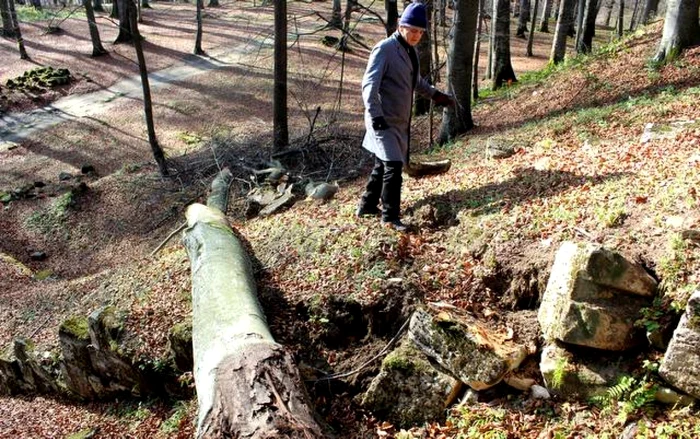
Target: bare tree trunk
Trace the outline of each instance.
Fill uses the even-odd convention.
[[[632,15],[630,22],[629,31],[631,31],[635,30],[638,25],[639,17],[640,13],[639,4],[639,0],[635,0],[634,7]]]
[[[568,34],[573,22],[574,8],[575,0],[561,0],[560,3],[558,18],[550,58],[550,62],[557,64],[564,60],[566,53],[566,43]]]
[[[107,53],[102,44],[98,28],[96,24],[94,12],[92,6],[92,0],[83,0],[83,4],[85,8],[87,21],[89,26],[89,31],[93,48],[92,53],[92,57],[97,57],[103,55]]]
[[[597,0],[585,0],[586,3],[584,16],[583,27],[580,37],[577,43],[577,53],[590,53],[592,49],[592,44],[595,31],[596,13],[597,10],[596,5]]]
[[[329,25],[338,29],[342,29],[342,17],[341,12],[342,4],[342,0],[333,0],[332,7],[333,5],[332,12],[332,17]]]
[[[122,0],[112,0],[112,8],[110,14],[110,18],[117,19],[119,19],[120,15],[119,14],[119,2]]]
[[[105,10],[103,6],[103,1],[101,0],[93,0],[93,11],[96,12],[105,12]]]
[[[654,58],[655,63],[667,62],[677,57],[684,48],[700,43],[700,25],[698,24],[699,16],[698,11],[700,0],[669,0],[667,4],[663,33],[659,48]]]
[[[619,5],[617,21],[616,27],[618,39],[622,37],[624,33],[624,15],[625,5],[624,0],[619,0]]]
[[[2,20],[3,29],[2,36],[10,38],[15,36],[14,33],[14,26],[10,12],[9,5],[9,0],[0,0],[0,16]]]
[[[484,4],[485,0],[479,0],[477,23],[476,36],[472,74],[472,97],[475,102],[478,98],[479,84],[479,62],[481,39],[482,27],[484,16]]]
[[[386,35],[389,36],[393,34],[397,30],[398,15],[398,11],[397,0],[385,0],[386,24]],[[432,3],[431,1],[428,3]]]
[[[205,53],[202,47],[203,21],[202,16],[203,0],[196,0],[196,18],[197,26],[195,43],[194,52],[195,55],[204,55]]]
[[[496,0],[491,0],[492,5],[490,25],[489,41],[487,57],[487,66],[485,74],[485,79],[492,79],[493,75],[493,70],[494,62],[493,60],[494,56],[495,34]]]
[[[493,18],[494,22],[494,59],[493,82],[492,89],[499,89],[504,83],[516,82],[516,77],[512,67],[510,51],[510,37],[509,0],[494,0],[495,9]]]
[[[439,0],[440,7],[439,12],[439,25],[442,26],[446,26],[446,19],[447,1],[449,0]]]
[[[527,47],[526,54],[529,58],[533,56],[533,51],[532,51],[534,40],[534,35],[535,23],[533,19],[533,24],[532,22],[531,26],[529,34]],[[539,0],[535,0],[534,6],[535,14],[532,15],[536,17],[536,12],[539,4]]]
[[[448,61],[448,74],[447,79],[449,90],[456,102],[456,106],[450,106],[444,109],[439,143],[443,144],[451,140],[473,128],[473,122],[471,112],[471,90],[470,83],[475,43],[477,19],[479,7],[478,0],[457,0],[454,13],[454,32],[450,41]],[[506,10],[506,20],[509,20],[509,11]]]
[[[543,9],[540,27],[540,32],[547,33],[549,32],[548,26],[551,15],[552,6],[555,0],[545,0],[545,4]]]
[[[121,5],[126,11],[130,25],[130,32],[133,37],[134,46],[137,56],[144,97],[144,110],[147,128],[149,143],[161,175],[166,177],[168,174],[167,165],[164,153],[157,141],[154,125],[151,95],[147,68],[142,45],[142,39],[139,33],[136,12],[138,0],[127,0]]]
[[[274,63],[273,115],[273,150],[280,151],[286,148],[289,142],[288,125],[287,88],[287,0],[275,0],[274,22],[275,26]]]
[[[187,223],[183,239],[191,263],[192,283],[192,340],[194,355],[194,372],[198,401],[197,439],[244,438],[294,438],[317,439],[327,437],[315,420],[302,382],[291,355],[273,339],[258,300],[251,264],[245,249],[233,232],[225,216],[231,173],[225,168],[211,185],[213,190],[206,206],[199,204],[189,206],[186,213]]]
[[[13,33],[16,39],[17,44],[19,53],[22,60],[26,60],[30,59],[26,51],[26,50],[21,32],[19,21],[17,17],[16,11],[13,0],[7,0],[8,2],[10,17],[12,21],[13,25]]]
[[[132,9],[135,17],[137,16],[136,5],[132,8],[130,5],[131,0],[114,0],[113,4],[115,5],[119,4],[117,11],[119,15],[119,32],[113,44],[122,43],[129,43],[133,42],[134,37],[132,33],[132,27],[130,23],[130,13]]]
[[[651,18],[655,17],[657,13],[658,9],[659,0],[645,0],[645,2],[642,14],[640,18],[640,23],[647,24]]]
[[[604,22],[606,28],[610,27],[610,23],[612,16],[613,7],[615,3],[615,0],[609,0],[607,3],[606,10],[606,14]]]
[[[576,37],[574,46],[577,48],[581,37],[584,19],[586,2],[588,0],[577,0],[576,7],[576,28],[575,37]]]
[[[422,38],[419,42],[416,48],[419,58],[419,75],[432,84],[434,80],[431,75],[431,38]],[[431,101],[417,94],[414,103],[414,115],[421,115],[426,114],[430,111]],[[432,17],[433,5],[432,0],[427,0],[423,3],[426,7],[426,14],[428,18],[428,24],[426,32],[429,36],[433,25],[430,19]]]
[[[526,38],[526,33],[528,32],[527,25],[530,19],[530,0],[519,0],[520,12],[518,16],[518,23],[516,31],[516,37],[522,38]]]

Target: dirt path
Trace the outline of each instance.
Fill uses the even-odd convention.
[[[80,95],[73,95],[62,98],[47,106],[29,112],[0,115],[0,151],[10,149],[33,134],[66,121],[103,113],[122,100],[131,99],[142,101],[143,97],[140,76],[135,75],[118,82],[102,90]],[[259,45],[253,45],[249,43],[232,49],[214,51],[213,53],[203,56],[188,55],[178,64],[149,74],[150,89],[155,90],[195,75],[216,69],[237,64],[244,56],[261,50]]]

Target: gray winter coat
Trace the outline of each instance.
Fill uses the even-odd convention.
[[[405,165],[408,160],[410,129],[414,90],[429,99],[437,90],[418,74],[416,84],[412,84],[413,72],[411,61],[406,48],[402,46],[397,32],[377,44],[372,50],[362,82],[362,94],[365,107],[365,118],[366,132],[363,142],[363,147],[373,153],[380,159],[386,161],[403,161]],[[376,131],[372,129],[372,117],[383,116],[390,128]]]

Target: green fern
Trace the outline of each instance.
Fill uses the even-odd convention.
[[[611,406],[613,402],[619,401],[632,392],[633,388],[637,381],[635,378],[627,375],[622,375],[618,381],[618,383],[608,388],[603,394],[594,396],[590,399],[592,403],[602,408],[605,408]]]

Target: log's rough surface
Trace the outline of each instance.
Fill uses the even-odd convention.
[[[184,243],[190,259],[192,276],[192,336],[195,380],[199,406],[197,437],[202,438],[318,438],[327,437],[315,420],[302,382],[290,354],[273,340],[258,300],[252,268],[246,250],[234,234],[221,210],[199,204],[188,206],[186,214],[188,226],[184,232]],[[222,197],[215,197],[219,200],[213,204],[221,205]]]

